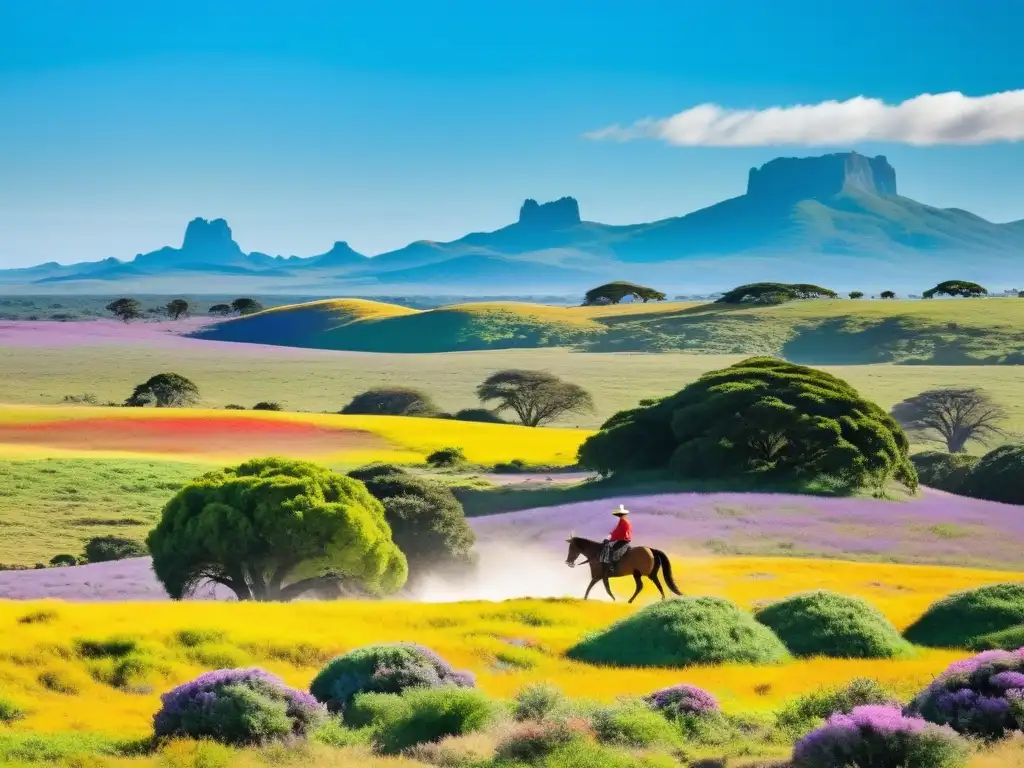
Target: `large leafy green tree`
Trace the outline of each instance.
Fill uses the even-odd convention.
[[[767,357],[757,357],[705,375],[676,394],[635,409],[616,414],[580,447],[580,464],[605,474],[636,470],[670,470],[674,476],[699,479],[749,476],[766,480],[812,478],[829,474],[851,486],[878,485],[893,477],[916,489],[916,473],[908,458],[909,443],[901,427],[877,405],[862,398],[848,383],[822,371]]]
[[[247,315],[262,311],[264,307],[259,302],[251,298],[243,297],[232,301],[231,306],[232,310],[236,312],[240,315]]]
[[[484,404],[496,402],[495,412],[510,410],[515,413],[523,425],[532,427],[551,422],[566,414],[589,412],[594,408],[591,395],[579,385],[562,380],[553,374],[543,371],[505,370],[494,373],[477,387],[478,399]]]
[[[382,505],[359,482],[312,463],[266,457],[203,475],[179,491],[164,508],[160,521],[147,538],[155,573],[171,597],[179,600],[204,583],[218,583],[232,590],[239,600],[288,601],[312,591],[337,593],[349,589],[380,594],[392,593],[404,585],[408,563],[392,538]]]
[[[150,405],[158,407],[182,407],[195,404],[200,398],[198,387],[190,380],[185,377],[175,373],[162,373],[154,376],[145,382],[135,387],[132,394],[125,402],[125,406],[138,407]]]
[[[943,295],[953,297],[978,297],[987,295],[988,291],[982,286],[974,282],[959,280],[949,280],[941,283],[923,293],[923,298],[930,299],[937,295]]]
[[[165,311],[169,318],[173,320],[177,320],[183,317],[188,317],[191,310],[191,305],[186,299],[174,299],[166,304]]]
[[[616,281],[596,287],[586,292],[583,305],[586,306],[605,304],[619,304],[625,297],[630,296],[645,303],[651,300],[662,301],[667,297],[664,293],[648,287],[624,281]]]
[[[430,479],[411,475],[398,468],[385,465],[370,466],[352,471],[350,475],[364,482],[368,491],[383,504],[387,522],[391,528],[393,539],[408,559],[409,579],[412,584],[432,572],[450,573],[474,564],[473,546],[476,540],[475,534],[466,521],[462,505],[448,487]]]

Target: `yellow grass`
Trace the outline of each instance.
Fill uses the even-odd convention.
[[[839,685],[857,677],[871,677],[909,696],[964,652],[920,650],[913,657],[892,661],[815,659],[770,666],[732,665],[675,670],[599,668],[567,660],[563,653],[584,635],[629,614],[637,608],[597,601],[555,600],[519,600],[500,603],[421,604],[401,602],[308,602],[285,605],[224,603],[70,604],[55,602],[0,602],[0,683],[6,696],[26,708],[29,715],[15,727],[32,732],[75,730],[133,736],[148,733],[159,693],[208,669],[255,664],[270,669],[295,686],[306,687],[320,666],[333,655],[373,642],[416,641],[434,648],[458,667],[475,671],[482,688],[496,697],[509,697],[527,682],[547,680],[574,696],[609,700],[625,694],[642,694],[674,682],[691,682],[713,691],[731,711],[770,710],[789,698],[824,685]],[[963,569],[760,558],[682,559],[677,570],[686,594],[720,594],[745,606],[811,588],[836,589],[868,599],[901,628],[914,619],[929,603],[951,591],[1018,578],[1020,574]],[[102,682],[103,663],[81,658],[75,651],[75,640],[136,637],[151,668],[142,682],[153,687],[150,692],[127,693]],[[224,633],[198,648],[186,648],[175,637],[183,629]],[[39,682],[45,672],[78,693],[56,693]],[[532,641],[534,648],[512,646],[511,639]],[[19,620],[40,613],[44,620],[26,623]]]
[[[470,462],[490,464],[518,458],[536,464],[568,465],[574,462],[578,447],[591,431],[575,429],[540,429],[509,425],[476,423],[442,419],[374,416],[353,416],[263,411],[221,411],[198,409],[163,409],[0,405],[0,427],[88,419],[144,421],[148,419],[227,420],[246,420],[265,423],[282,421],[314,426],[322,429],[355,431],[377,436],[385,442],[378,448],[355,447],[328,454],[303,455],[302,450],[289,447],[287,454],[296,458],[315,458],[336,464],[351,465],[375,461],[417,463],[439,448],[460,446]],[[44,445],[0,443],[0,456],[7,458],[142,458],[217,463],[235,461],[274,453],[271,446],[253,446],[241,441],[228,452],[208,449],[199,441],[192,452],[180,454],[131,450],[60,449]]]

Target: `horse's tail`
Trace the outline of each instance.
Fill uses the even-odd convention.
[[[652,549],[657,566],[660,566],[664,574],[665,581],[670,590],[677,595],[682,595],[674,580],[670,562],[666,554],[662,550]]]

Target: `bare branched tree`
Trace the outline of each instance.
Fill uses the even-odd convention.
[[[541,371],[505,370],[493,374],[477,387],[478,397],[482,403],[497,402],[496,412],[508,409],[514,411],[523,425],[533,427],[552,422],[564,414],[588,412],[593,411],[593,402],[589,393],[578,385],[561,380],[553,374]]]
[[[1006,411],[985,392],[976,388],[946,388],[927,391],[906,399],[893,407],[891,414],[908,432],[927,438],[939,437],[945,442],[950,453],[964,453],[967,442],[974,441],[984,444],[990,439],[1005,434],[1000,425],[1007,417]]]

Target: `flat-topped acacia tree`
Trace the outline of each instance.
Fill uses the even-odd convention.
[[[147,538],[155,573],[172,599],[182,599],[207,582],[226,586],[242,601],[289,601],[313,591],[337,595],[346,590],[375,594],[392,594],[404,584],[407,576],[407,560],[393,540],[381,503],[359,482],[313,463],[266,457],[206,474],[182,488],[164,507],[160,521]]]
[[[585,295],[583,305],[588,306],[607,304],[617,304],[630,295],[636,300],[646,303],[651,300],[664,301],[667,295],[652,288],[624,281],[614,281],[589,290]]]
[[[929,299],[939,295],[954,297],[966,297],[964,298],[987,296],[989,292],[984,287],[974,282],[959,280],[949,280],[941,283],[923,293],[924,298]]]
[[[793,300],[823,298],[838,298],[838,294],[832,290],[811,284],[791,284],[767,282],[763,282],[739,286],[727,292],[716,301],[716,303],[731,304],[757,303],[762,304],[778,304]]]

